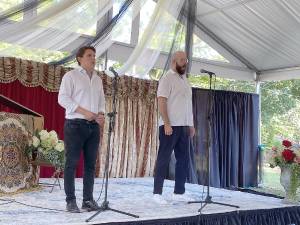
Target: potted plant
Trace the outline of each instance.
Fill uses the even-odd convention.
[[[63,141],[58,139],[58,137],[57,133],[53,130],[49,132],[46,130],[41,130],[31,137],[29,143],[28,147],[26,149],[28,157],[32,159],[34,161],[39,162],[39,164],[50,164],[55,167],[56,171],[59,170],[63,170],[65,157],[64,156],[64,143]]]
[[[294,143],[288,140],[284,140],[277,146],[273,146],[271,150],[269,150],[269,154],[268,158],[269,158],[270,167],[275,168],[273,167],[279,166],[281,170],[280,181],[281,185],[283,186],[286,193],[286,198],[282,201],[285,203],[297,203],[297,190],[300,185],[300,148],[299,144]]]

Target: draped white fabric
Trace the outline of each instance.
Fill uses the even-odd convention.
[[[112,1],[107,1],[101,6],[101,10],[97,11],[97,0],[66,0],[53,5],[42,13],[31,20],[26,20],[20,23],[6,24],[4,27],[0,26],[0,29],[4,31],[0,33],[0,38],[23,46],[56,50],[60,50],[74,41],[82,35],[80,31],[83,30],[91,30],[93,26],[96,27],[97,21],[105,15],[112,7]],[[87,16],[87,11],[89,11],[89,15]],[[78,46],[74,46],[75,49]]]
[[[116,33],[122,25],[121,23],[117,23],[112,30],[105,35],[106,36],[99,41],[98,41],[96,45],[94,46],[96,49],[97,54],[96,55],[97,57],[101,56],[104,52],[108,50],[108,48],[115,42],[112,40],[112,36],[115,32],[116,35]],[[134,0],[131,4],[128,9],[123,16],[130,15],[133,21],[139,13],[142,7],[148,0]]]
[[[110,0],[107,0],[99,2],[98,0],[67,0],[52,5],[49,9],[30,20],[25,20],[19,23],[8,22],[0,25],[1,32],[0,35],[0,39],[9,42],[32,48],[41,48],[55,50],[61,50],[68,45],[72,44],[72,48],[76,49],[82,42],[73,42],[82,36],[81,30],[91,30],[93,26],[96,27],[97,22],[110,10],[112,9],[114,1]],[[122,25],[121,23],[117,23],[112,30],[106,33],[95,45],[97,52],[97,56],[102,55],[114,42],[112,39],[112,34],[118,30]],[[130,16],[133,20],[138,15],[142,6],[149,0],[134,0],[129,7],[125,14],[126,15],[130,14]],[[6,55],[4,51],[0,51],[1,54]],[[87,16],[86,10],[89,10],[89,15]]]
[[[51,4],[50,8],[40,13],[32,19],[16,23],[9,22],[0,25],[1,32],[0,39],[9,42],[32,48],[41,48],[55,50],[61,50],[65,47],[71,44],[74,49],[82,42],[73,42],[81,36],[80,30],[89,30],[112,8],[113,4],[112,0],[101,1],[100,6],[98,0],[66,0]],[[162,0],[158,2],[149,22],[138,44],[124,65],[119,71],[120,74],[130,74],[133,70],[135,75],[146,79],[148,73],[156,61],[162,49],[171,44],[165,37],[169,36],[177,21],[176,19],[184,1],[176,0]],[[112,30],[105,34],[95,45],[97,52],[97,56],[101,56],[114,42],[112,39],[112,35],[117,32],[122,24],[117,23]],[[134,0],[124,15],[130,15],[133,21],[139,13],[146,2],[151,0]],[[86,11],[90,11],[88,17]],[[6,54],[2,50],[1,54]],[[133,69],[136,66],[137,70]]]
[[[194,60],[191,71],[198,71],[202,68],[212,70],[221,76],[248,80],[266,80],[298,78],[300,74],[299,63],[300,51],[297,47],[300,43],[300,2],[296,0],[244,0],[240,1],[234,0],[197,0],[197,6],[195,34],[227,59],[230,63],[202,60]],[[0,23],[0,40],[5,42],[14,43],[31,48],[36,48],[56,50],[75,49],[86,40],[92,40],[95,36],[97,23],[113,6],[114,2],[119,0],[55,0],[48,9],[40,12],[35,16],[20,22],[5,21]],[[172,38],[172,32],[184,0],[157,0],[156,7],[144,32],[136,46],[129,45],[130,50],[120,50],[120,56],[115,59],[122,61],[123,65],[118,71],[121,75],[125,73],[146,79],[150,69],[156,64],[164,65],[165,55],[159,53],[163,50],[168,53]],[[113,30],[104,35],[95,45],[99,57],[115,43],[112,39],[113,34],[117,34],[121,24],[117,23]],[[136,18],[145,3],[152,0],[134,0],[126,12],[132,19]],[[10,55],[1,50],[0,55]]]
[[[29,20],[23,20],[22,22],[16,23],[10,24],[12,23],[4,23],[1,27],[1,35],[0,37],[5,39],[22,32],[31,31],[34,26],[48,19],[50,19],[58,15],[65,10],[77,3],[80,0],[64,0],[66,1],[61,1],[57,3],[52,5],[48,10],[46,10],[42,13],[34,17]]]
[[[137,76],[141,78],[149,78],[148,75],[149,72],[153,67],[161,51],[167,46],[171,47],[172,42],[169,41],[167,37],[171,34],[177,22],[177,18],[180,11],[184,2],[180,0],[167,0],[163,1],[159,1],[156,6],[149,23],[141,38],[141,39],[129,58],[124,65],[118,71],[119,74],[130,74],[131,70],[135,72],[131,75]],[[133,67],[138,67],[138,69],[133,69]]]

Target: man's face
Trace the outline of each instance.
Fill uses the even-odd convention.
[[[185,73],[187,64],[188,62],[186,57],[184,56],[180,56],[182,57],[178,57],[175,62],[176,64],[176,69],[179,74],[183,75]]]
[[[78,59],[80,63],[80,64],[83,68],[90,69],[94,69],[96,62],[95,56],[95,52],[93,50],[89,49],[85,50],[85,51],[83,55],[83,57],[78,57]]]

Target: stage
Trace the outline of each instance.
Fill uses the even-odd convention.
[[[101,213],[90,222],[86,224],[85,220],[94,214],[94,212],[71,213],[65,212],[65,198],[63,189],[55,187],[52,193],[49,192],[51,188],[43,186],[42,190],[22,193],[10,196],[10,195],[0,197],[0,225],[19,225],[23,224],[30,225],[61,225],[70,224],[74,225],[87,224],[178,224],[235,225],[285,225],[300,224],[300,206],[282,204],[281,199],[222,189],[211,188],[211,195],[214,201],[241,206],[238,210],[234,208],[217,205],[207,205],[199,216],[198,210],[202,204],[188,204],[185,202],[179,202],[173,201],[172,196],[174,181],[166,181],[164,187],[164,197],[168,200],[168,205],[159,205],[152,198],[153,178],[128,178],[126,179],[109,179],[108,199],[112,208],[138,215],[141,217],[137,219],[111,211],[106,211]],[[203,193],[203,186],[192,184],[186,184],[186,192],[188,196],[196,200],[201,200]],[[81,207],[82,195],[82,179],[76,179],[76,186],[77,204]],[[97,178],[95,182],[94,198],[97,200],[101,190],[102,178]],[[40,181],[49,183],[54,181],[51,179],[40,179]],[[101,204],[104,194],[103,192],[101,198],[97,203]],[[31,206],[36,206],[50,209],[35,208]],[[63,179],[60,180],[63,185]]]

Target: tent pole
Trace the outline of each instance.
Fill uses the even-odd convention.
[[[258,129],[258,144],[259,142],[258,149],[258,155],[259,153],[258,160],[258,173],[259,171],[258,178],[258,185],[262,185],[263,183],[263,150],[261,136],[261,83],[260,81],[256,79],[255,83],[256,87],[256,94],[260,95],[259,96],[259,108]],[[256,73],[255,74],[256,76]]]

